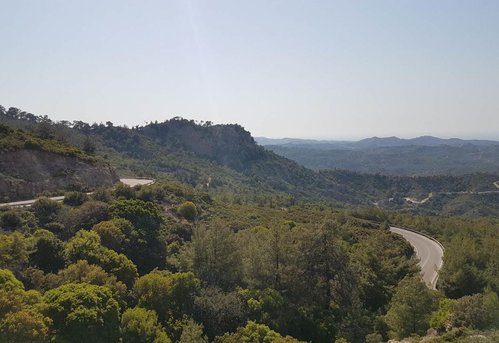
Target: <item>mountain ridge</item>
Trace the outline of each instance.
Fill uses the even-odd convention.
[[[277,139],[262,137],[255,137],[255,141],[259,144],[265,146],[273,145],[307,146],[312,146],[324,148],[364,149],[368,149],[386,147],[415,146],[437,146],[441,145],[456,146],[471,145],[480,146],[499,145],[499,141],[492,140],[451,138],[442,138],[426,135],[416,137],[407,139],[394,136],[386,137],[379,137],[375,136],[355,141],[341,140],[321,140],[309,139],[283,138]]]

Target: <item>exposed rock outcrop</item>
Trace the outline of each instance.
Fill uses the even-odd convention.
[[[90,162],[74,157],[45,151],[25,149],[0,152],[0,202],[30,199],[44,192],[63,192],[69,190],[91,190],[103,186],[110,186],[119,180],[118,176],[110,166],[100,162]]]

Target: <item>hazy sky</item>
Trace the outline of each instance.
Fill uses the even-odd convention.
[[[51,118],[133,125],[180,116],[191,119],[240,124],[257,136],[280,137],[351,138],[392,135],[407,137],[428,134],[444,136],[499,138],[499,1],[417,0],[366,1],[300,1],[180,0],[172,1],[80,0],[0,0],[1,23],[0,28],[0,105],[18,107],[36,114],[48,114]]]

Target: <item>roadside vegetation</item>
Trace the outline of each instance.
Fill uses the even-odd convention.
[[[434,341],[457,341],[476,334],[484,335],[491,342],[495,339],[499,305],[495,245],[477,245],[479,241],[497,241],[493,219],[473,223],[481,228],[470,241],[475,242],[474,250],[454,242],[462,239],[467,220],[402,216],[377,210],[342,210],[319,205],[298,205],[283,207],[225,203],[182,183],[163,181],[153,185],[131,188],[121,184],[111,189],[102,189],[89,196],[69,192],[67,202],[58,203],[42,198],[28,209],[5,209],[0,212],[0,312],[0,341],[15,342],[61,340],[76,342],[235,342],[377,342],[417,335],[426,336],[428,328],[435,328]],[[422,227],[429,223],[446,243],[446,259],[439,283],[440,292],[430,291],[420,280],[411,247],[400,237],[389,232],[385,224],[374,224],[373,220]],[[456,277],[458,258],[473,259],[473,270],[462,278]]]

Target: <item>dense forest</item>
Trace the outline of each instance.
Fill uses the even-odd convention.
[[[221,203],[183,184],[172,182],[160,182],[153,185],[131,188],[122,184],[110,189],[101,189],[89,196],[76,192],[67,193],[62,204],[41,197],[31,208],[3,210],[0,215],[1,235],[0,327],[1,341],[18,342],[38,341],[105,342],[121,341],[126,342],[334,342],[380,342],[387,339],[426,334],[428,328],[433,327],[445,340],[466,337],[476,330],[497,328],[499,301],[497,221],[484,219],[475,222],[458,219],[415,217],[376,210],[340,210],[318,205],[308,205],[279,208]],[[386,225],[389,221],[416,227],[432,227],[446,244],[445,264],[439,282],[439,292],[429,290],[419,278],[411,247],[400,237],[390,233]],[[484,331],[490,342],[497,338],[497,332]],[[468,225],[481,228],[469,235]],[[465,261],[469,269],[461,269]]]
[[[405,338],[412,342],[497,342],[499,338],[499,221],[490,214],[497,213],[497,199],[482,200],[497,194],[457,194],[462,191],[490,192],[495,176],[482,173],[460,177],[409,178],[359,174],[346,171],[315,172],[260,148],[241,126],[198,123],[179,118],[135,128],[117,127],[111,123],[90,125],[82,122],[56,122],[18,110],[0,108],[0,152],[33,148],[26,141],[35,141],[37,149],[78,156],[92,163],[110,163],[121,176],[134,175],[156,177],[155,184],[131,188],[119,182],[111,187],[93,188],[91,195],[77,188],[66,189],[62,203],[41,196],[32,206],[23,208],[0,207],[0,342],[95,342],[268,343],[273,342],[376,343]],[[390,224],[411,227],[439,239],[445,246],[444,262],[435,292],[422,283],[415,253],[407,241],[389,231]],[[460,205],[465,218],[434,215],[441,210],[418,205],[398,207],[388,204],[372,205],[379,198],[423,197],[434,190],[437,206],[459,205],[440,198],[471,199],[469,205]]]

